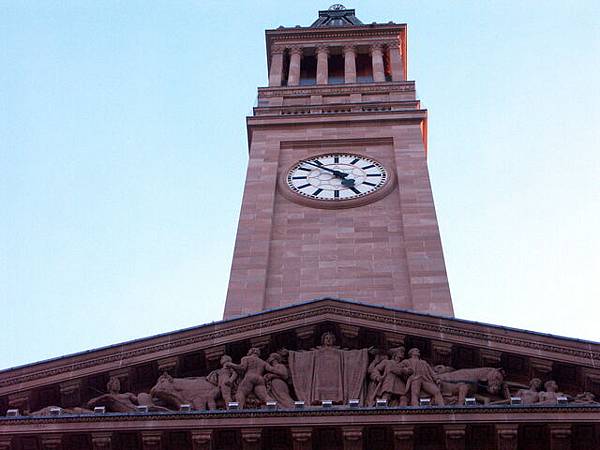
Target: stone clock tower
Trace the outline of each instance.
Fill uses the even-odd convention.
[[[420,107],[413,81],[407,81],[407,25],[394,23],[364,25],[353,10],[335,6],[319,13],[319,18],[310,27],[280,28],[266,31],[270,86],[259,89],[257,107],[247,121],[249,145],[249,163],[225,309],[224,318],[258,312],[327,296],[423,312],[452,316],[453,310],[427,168],[427,111]]]

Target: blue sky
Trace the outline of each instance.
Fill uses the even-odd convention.
[[[0,277],[0,301],[3,319],[3,344],[0,348],[0,367],[7,367],[221,319],[247,160],[245,119],[254,104],[257,86],[266,86],[264,29],[280,26],[309,25],[328,4],[312,1],[125,1],[0,1]],[[414,2],[359,1],[349,4],[364,23],[393,21],[408,23],[409,78],[416,80],[419,97],[429,112],[429,163],[456,317],[599,341],[600,223],[600,6],[594,1]]]

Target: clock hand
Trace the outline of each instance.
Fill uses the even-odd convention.
[[[333,169],[328,168],[311,162],[309,161],[302,161],[305,163],[313,166],[333,173],[336,177],[344,179],[341,184],[348,185],[352,185],[354,184],[354,180],[348,179],[346,178],[349,174]],[[344,181],[347,181],[352,183],[345,184]]]

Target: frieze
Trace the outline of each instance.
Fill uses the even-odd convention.
[[[461,342],[461,337],[480,341],[487,347],[489,342],[554,353],[592,360],[600,360],[600,352],[583,349],[578,349],[527,340],[521,338],[495,335],[487,331],[466,330],[456,326],[451,326],[434,323],[390,315],[359,311],[348,307],[349,305],[339,306],[328,304],[315,306],[309,310],[289,313],[267,319],[256,316],[251,323],[235,326],[233,323],[223,330],[202,333],[178,339],[173,336],[169,341],[124,352],[121,347],[112,354],[96,358],[92,358],[74,363],[70,361],[61,366],[6,378],[0,380],[0,387],[11,386],[53,376],[76,371],[115,362],[122,364],[126,360],[141,356],[150,355],[165,351],[173,353],[176,349],[196,344],[208,343],[212,344],[217,340],[261,329],[286,325],[293,321],[318,320],[318,316],[334,314],[341,317],[371,321],[375,329],[381,329],[384,324],[395,328],[400,327],[445,335],[456,342]]]
[[[259,97],[276,97],[289,96],[312,95],[350,94],[353,93],[377,93],[388,94],[396,92],[411,92],[415,90],[414,82],[401,82],[397,83],[385,82],[385,85],[381,84],[377,85],[337,85],[336,87],[330,86],[319,86],[299,88],[286,87],[270,88],[269,87],[259,88]]]

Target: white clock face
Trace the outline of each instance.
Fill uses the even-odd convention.
[[[376,161],[366,157],[353,154],[333,153],[309,158],[299,162],[290,170],[287,176],[288,187],[293,191],[308,198],[332,202],[352,199],[365,196],[378,190],[385,185],[389,177],[383,165]]]

